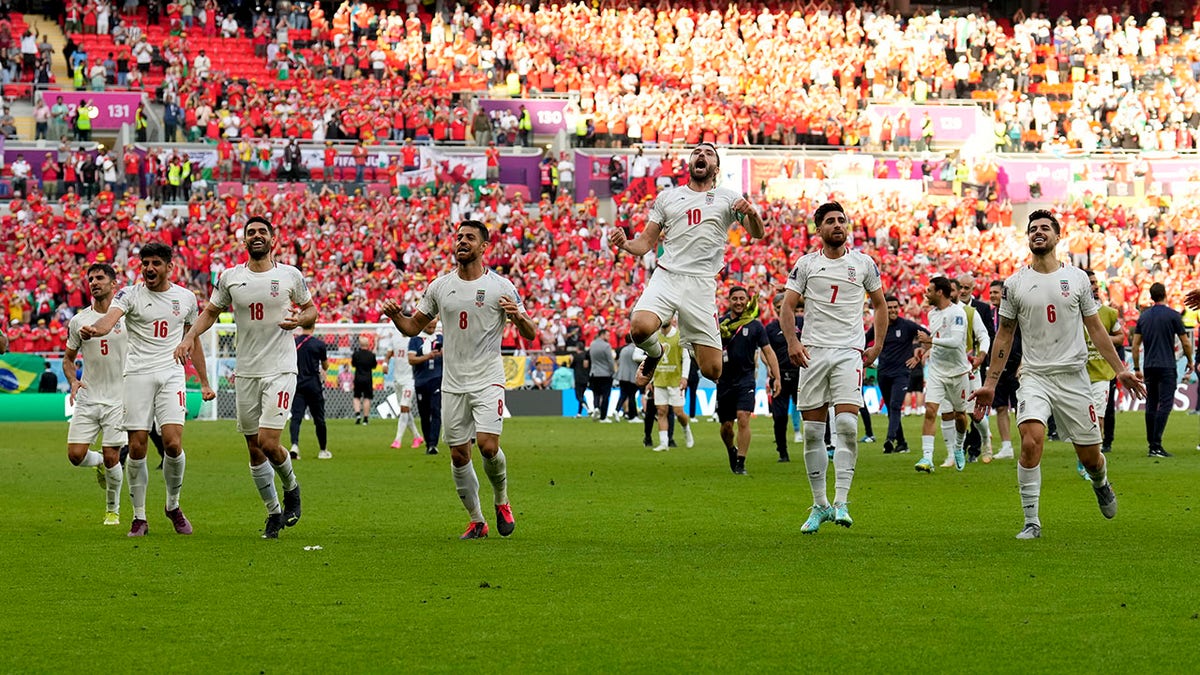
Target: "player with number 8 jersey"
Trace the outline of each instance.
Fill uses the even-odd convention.
[[[456,231],[455,252],[458,269],[435,279],[426,290],[414,315],[404,315],[398,304],[389,299],[382,308],[402,333],[413,338],[440,314],[444,325],[443,407],[442,412],[443,429],[451,451],[453,475],[457,491],[471,520],[461,539],[486,538],[489,529],[481,511],[478,493],[479,485],[471,460],[471,441],[475,440],[484,459],[484,468],[493,486],[498,530],[503,537],[512,533],[515,523],[507,494],[506,458],[499,444],[505,410],[505,378],[500,346],[506,320],[514,322],[523,338],[532,339],[536,331],[512,282],[483,265],[483,254],[489,239],[487,227],[481,221],[462,221]]]
[[[272,257],[275,229],[267,219],[258,216],[248,219],[244,229],[244,244],[250,260],[222,272],[207,305],[188,335],[196,339],[213,325],[225,309],[232,308],[237,329],[237,359],[235,385],[238,432],[244,436],[250,456],[250,474],[268,513],[262,537],[276,540],[281,530],[298,522],[301,514],[300,489],[289,454],[281,445],[282,430],[288,420],[297,377],[297,360],[292,331],[300,325],[310,326],[316,321],[317,311],[302,275],[297,268],[275,262]],[[177,350],[177,357],[186,358],[192,340],[185,340]],[[284,489],[284,498],[281,506],[274,481],[277,474]]]
[[[145,508],[148,473],[145,460],[149,432],[156,422],[161,430],[165,452],[163,474],[166,490],[165,512],[178,534],[192,534],[192,527],[178,505],[186,463],[182,445],[182,432],[186,414],[185,368],[175,357],[176,349],[197,317],[197,303],[193,292],[171,282],[173,250],[159,241],[144,244],[139,253],[143,282],[117,292],[106,314],[94,323],[80,328],[80,336],[85,340],[100,338],[108,334],[123,316],[130,340],[124,374],[124,428],[129,434],[130,451],[126,466],[134,518],[128,536],[144,536],[148,531]],[[200,380],[203,399],[210,400],[216,396],[209,386],[203,352],[196,349],[193,362]]]

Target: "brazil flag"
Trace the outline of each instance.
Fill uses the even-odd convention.
[[[21,353],[7,353],[0,356],[0,394],[11,393],[20,393],[25,391],[36,382],[44,366],[45,361],[41,356]]]

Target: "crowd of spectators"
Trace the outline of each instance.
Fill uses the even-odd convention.
[[[136,250],[148,240],[163,240],[177,251],[175,278],[205,301],[220,271],[242,261],[240,227],[250,215],[265,215],[278,225],[277,258],[304,269],[325,322],[377,322],[385,295],[413,306],[428,282],[453,266],[449,224],[471,215],[482,219],[495,231],[488,262],[513,278],[540,330],[532,342],[506,335],[507,348],[563,350],[579,339],[586,344],[601,326],[624,335],[630,310],[654,265],[653,255],[640,260],[617,255],[605,244],[608,227],[643,228],[649,212],[649,202],[621,204],[615,222],[605,222],[594,196],[577,205],[565,196],[535,204],[504,200],[498,190],[485,189],[481,199],[466,185],[453,191],[369,199],[328,186],[319,193],[271,193],[257,185],[245,197],[197,195],[180,207],[149,202],[140,210],[134,197],[122,199],[106,188],[90,200],[69,191],[59,213],[38,193],[12,201],[12,215],[0,218],[0,308],[18,345],[38,351],[61,350],[63,328],[74,312],[89,302],[82,272],[93,261],[110,262],[120,270],[122,284],[137,282]],[[886,289],[902,298],[910,315],[921,316],[920,299],[930,275],[971,272],[984,281],[1009,276],[1028,256],[1022,237],[1013,227],[1011,205],[995,200],[918,198],[894,195],[846,201],[854,223],[854,244],[878,260]],[[1165,282],[1176,305],[1184,292],[1200,283],[1200,208],[1188,207],[1169,212],[1109,205],[1102,197],[1059,205],[1065,231],[1062,256],[1098,272],[1111,302],[1134,320],[1151,281]],[[817,245],[810,220],[816,199],[760,201],[758,205],[769,225],[764,241],[748,241],[741,229],[732,230],[723,284],[744,284],[764,298],[780,288],[794,259]]]
[[[920,102],[967,98],[986,103],[994,114],[996,147],[1007,151],[1115,148],[1161,150],[1197,148],[1200,113],[1194,103],[1200,70],[1200,40],[1191,24],[1134,9],[1090,5],[1079,19],[1033,15],[996,20],[982,13],[932,13],[903,18],[880,7],[810,2],[784,5],[684,2],[640,7],[542,3],[536,12],[522,3],[481,4],[430,15],[414,2],[395,12],[347,0],[328,18],[318,4],[289,4],[238,23],[221,2],[182,0],[149,18],[169,31],[150,47],[165,71],[158,94],[190,117],[219,114],[239,119],[233,134],[303,136],[306,127],[377,141],[415,133],[421,119],[432,141],[464,140],[471,134],[457,94],[492,87],[516,96],[546,92],[578,94],[568,115],[574,136],[597,144],[666,143],[785,144],[885,147],[919,131],[921,119],[885,119],[865,114],[868,100]],[[146,42],[135,19],[102,13],[107,0],[73,0],[64,21],[68,28],[109,33],[117,45]],[[219,53],[206,54],[190,43],[219,36],[251,43],[270,76],[239,77]],[[91,63],[107,64],[103,55],[90,55]],[[1200,19],[1200,1],[1191,12]]]

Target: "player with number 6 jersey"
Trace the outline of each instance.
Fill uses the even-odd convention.
[[[130,451],[126,467],[134,517],[128,536],[139,537],[148,533],[145,506],[148,473],[145,459],[149,432],[156,422],[161,430],[165,452],[163,474],[166,487],[165,512],[178,534],[192,534],[192,526],[178,505],[186,464],[182,443],[182,432],[186,414],[185,368],[173,355],[197,316],[197,303],[193,292],[171,282],[173,250],[162,242],[149,242],[139,252],[143,282],[123,289],[115,295],[107,312],[93,324],[80,327],[80,336],[85,340],[104,338],[123,316],[130,340],[123,378],[124,428],[129,434]],[[209,385],[203,352],[197,348],[193,359],[205,401],[216,397]]]
[[[443,405],[442,412],[443,429],[451,450],[453,475],[457,491],[471,519],[462,539],[485,538],[489,531],[479,503],[479,483],[471,460],[471,441],[475,440],[484,459],[485,472],[493,485],[498,531],[506,537],[516,528],[507,493],[506,458],[499,444],[505,410],[505,378],[500,346],[506,321],[513,321],[524,338],[532,340],[536,331],[512,282],[483,265],[483,255],[490,237],[484,223],[467,219],[456,230],[455,253],[458,269],[432,281],[413,316],[405,315],[395,301],[384,302],[383,310],[401,332],[413,338],[440,314],[444,327]]]
[[[206,307],[175,354],[182,361],[188,357],[192,344],[217,321],[222,310],[232,309],[237,327],[237,360],[235,384],[238,432],[244,436],[250,456],[250,474],[268,513],[262,538],[277,539],[282,528],[297,524],[301,514],[300,487],[294,473],[290,455],[281,445],[282,430],[287,423],[297,379],[297,360],[292,331],[301,325],[310,326],[316,321],[317,311],[302,275],[297,268],[275,262],[272,257],[275,229],[267,219],[257,216],[249,219],[244,228],[244,244],[250,260],[222,272]],[[281,507],[274,481],[277,474],[284,489],[284,499]]]
[[[862,318],[863,303],[869,298],[874,312],[874,336],[884,335],[888,324],[885,298],[878,269],[872,258],[849,248],[849,222],[842,205],[830,201],[815,209],[814,218],[823,248],[800,258],[787,277],[782,316],[793,316],[801,299],[806,303],[803,341],[792,331],[785,331],[790,361],[801,367],[797,393],[797,405],[804,421],[804,458],[814,500],[810,515],[801,528],[801,533],[816,533],[821,523],[832,521],[847,528],[853,524],[846,504],[856,465],[858,411],[862,403],[862,373],[881,352],[884,340],[878,339],[866,350]],[[829,405],[835,406],[834,431],[835,500],[831,506],[826,495],[826,473],[828,458],[824,442]]]

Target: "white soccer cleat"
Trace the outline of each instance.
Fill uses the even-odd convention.
[[[694,437],[690,426],[685,427],[685,445],[688,449],[694,447]]]
[[[321,450],[318,454],[318,459],[331,459],[333,456],[331,452],[327,450]]]

